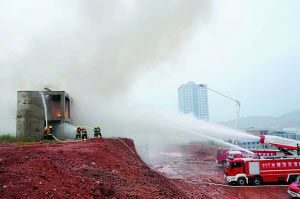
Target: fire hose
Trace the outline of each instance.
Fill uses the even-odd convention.
[[[123,143],[134,155],[135,153],[124,141],[119,138],[115,138],[113,139],[117,139]]]
[[[51,136],[57,141],[62,141],[58,139],[54,136],[54,135]]]

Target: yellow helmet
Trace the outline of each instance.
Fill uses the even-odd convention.
[[[54,128],[51,126],[49,126],[49,128]]]
[[[94,126],[94,128],[97,128],[97,126]]]
[[[82,128],[85,128],[83,125]]]
[[[80,126],[77,126],[77,128],[80,128]]]

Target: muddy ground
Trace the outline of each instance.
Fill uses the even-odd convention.
[[[165,157],[152,166],[152,169],[173,180],[172,182],[183,191],[188,198],[202,199],[228,199],[232,198],[247,199],[289,199],[291,198],[287,191],[288,185],[273,184],[269,184],[266,186],[257,187],[251,186],[242,187],[234,186],[229,186],[227,182],[224,179],[224,170],[216,165],[216,155],[217,147],[195,143],[187,146],[183,146],[172,151],[161,153]]]
[[[235,186],[228,187],[223,177],[223,169],[218,167],[215,162],[216,147],[199,144],[184,146],[157,154],[149,168],[141,159],[136,152],[133,142],[128,139],[91,139],[87,141],[52,143],[38,143],[25,145],[5,143],[0,143],[0,198],[116,198],[192,198],[207,199],[220,198],[225,199],[234,198],[257,199],[273,198],[284,199],[290,198],[287,192],[287,186],[249,187],[243,188]]]

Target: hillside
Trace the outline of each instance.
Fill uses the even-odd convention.
[[[0,144],[0,198],[107,198],[181,198],[185,198],[184,194],[175,187],[167,178],[160,175],[149,168],[140,158],[137,154],[132,140],[126,139],[91,139],[87,141],[62,142],[55,144],[40,143],[22,146],[22,145],[4,143]]]
[[[264,116],[257,116],[243,117],[239,119],[238,127],[243,130],[244,130],[250,127],[259,127],[280,128],[284,128],[295,127],[300,126],[300,110],[298,110],[283,115],[278,117]],[[227,126],[234,126],[235,124],[235,120],[232,120],[222,123]]]
[[[133,141],[128,139],[114,139],[91,139],[87,141],[77,141],[54,143],[38,143],[22,145],[15,143],[0,143],[0,198],[9,199],[13,198],[36,199],[46,198],[65,199],[82,198],[91,199],[95,198],[104,199],[125,199],[129,198],[162,199],[214,199],[218,198],[227,199],[235,198],[248,199],[279,198],[284,199],[290,198],[286,191],[288,185],[268,185],[268,187],[246,187],[228,186],[224,179],[224,170],[217,166],[215,162],[217,147],[198,143],[192,143],[174,148],[157,154],[157,161],[153,161],[152,169],[147,166],[136,153]]]

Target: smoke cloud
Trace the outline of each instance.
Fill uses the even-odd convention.
[[[0,100],[0,133],[15,133],[16,95],[18,90],[41,90],[45,87],[55,90],[65,90],[73,97],[72,118],[74,125],[94,126],[100,124],[104,137],[119,136],[129,137],[134,139],[140,152],[145,153],[150,149],[158,149],[167,145],[183,143],[198,140],[207,140],[207,136],[211,136],[226,139],[233,137],[254,138],[247,134],[204,122],[176,113],[168,113],[149,107],[141,107],[130,105],[126,97],[129,88],[148,71],[161,66],[170,56],[174,56],[180,52],[180,47],[189,39],[194,27],[209,20],[211,9],[211,0],[205,0],[145,0],[141,1],[135,0],[87,1],[83,0],[71,1],[60,0],[46,1],[29,0],[25,2],[14,0],[0,3],[0,65],[1,69],[0,78],[0,89],[4,94]],[[188,131],[199,132],[199,135],[187,133]],[[74,133],[69,125],[69,134]]]
[[[1,98],[0,127],[0,132],[14,132],[16,108],[16,91],[21,90],[38,90],[48,87],[54,90],[65,90],[74,98],[76,114],[75,121],[89,120],[89,112],[95,112],[95,109],[112,100],[119,99],[124,104],[127,89],[144,73],[158,66],[175,53],[182,44],[188,39],[194,25],[208,20],[211,8],[210,1],[204,0],[194,0],[182,1],[176,0],[156,1],[150,0],[140,1],[136,0],[90,1],[79,0],[70,2],[62,0],[44,1],[30,0],[25,2],[15,0],[11,1],[0,2],[0,65],[1,69],[0,88],[5,95]],[[80,107],[84,109],[84,113],[78,111]]]

